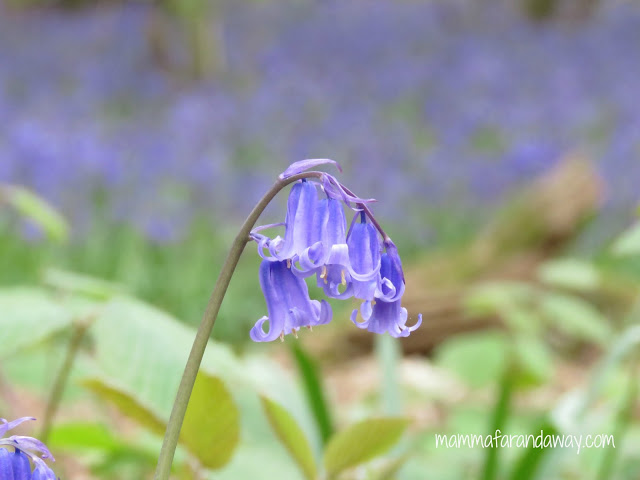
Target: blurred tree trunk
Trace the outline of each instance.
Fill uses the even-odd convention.
[[[186,71],[191,79],[198,80],[221,74],[225,71],[224,43],[222,23],[222,13],[218,3],[205,0],[156,0],[151,11],[147,35],[151,57],[155,64],[164,69],[179,74]],[[175,58],[175,53],[181,53],[186,59],[186,64],[180,62],[180,58]]]
[[[526,14],[531,18],[538,21],[548,20],[554,18],[561,18],[571,20],[582,20],[591,16],[599,5],[599,0],[522,0],[522,7]]]

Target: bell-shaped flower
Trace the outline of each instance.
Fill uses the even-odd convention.
[[[386,302],[394,302],[400,299],[404,293],[405,289],[405,280],[401,261],[396,246],[390,239],[386,239],[384,243],[386,250],[381,259],[380,278],[380,282],[375,297]]]
[[[47,465],[43,459],[55,460],[45,445],[41,442],[33,437],[20,436],[13,436],[6,438],[2,438],[7,432],[23,422],[29,420],[36,420],[31,417],[22,417],[12,422],[8,422],[4,419],[0,419],[0,479],[23,480],[57,480],[55,474]],[[2,445],[13,447],[14,451],[12,452],[2,447]],[[29,457],[36,469],[32,472]]]
[[[406,337],[420,326],[422,322],[422,315],[419,313],[417,322],[412,326],[406,326],[408,315],[406,308],[400,306],[400,300],[387,302],[377,299],[373,301],[366,301],[361,305],[360,312],[363,322],[357,322],[358,308],[353,311],[351,317],[352,322],[361,329],[366,329],[371,332],[380,334],[387,333],[393,337]]]
[[[319,201],[314,221],[314,243],[299,256],[293,268],[295,274],[305,277],[316,274],[318,286],[322,288],[327,296],[332,298],[343,299],[351,297],[353,293],[352,281],[366,282],[376,277],[377,271],[367,271],[359,272],[354,269],[351,262],[351,251],[346,236],[346,221],[344,211],[341,202],[330,197]],[[354,249],[363,247],[354,242]]]
[[[381,289],[381,284],[379,272],[381,268],[381,248],[378,233],[373,225],[367,222],[365,214],[361,213],[360,216],[361,223],[354,220],[347,238],[347,242],[351,267],[361,278],[352,278],[353,292],[353,296],[365,300],[373,300],[375,293]]]
[[[293,185],[288,199],[284,238],[278,236],[272,239],[257,233],[261,228],[255,229],[252,233],[252,237],[258,242],[258,251],[263,259],[271,261],[281,261],[294,258],[313,244],[313,235],[314,217],[318,201],[315,183],[304,180]],[[264,249],[268,249],[269,255],[265,254]]]
[[[260,318],[250,332],[250,336],[253,341],[260,342],[272,341],[279,337],[283,339],[284,335],[291,334],[297,335],[297,331],[302,327],[309,327],[329,323],[332,317],[332,311],[330,305],[325,301],[310,300],[307,285],[303,279],[293,274],[290,267],[290,261],[275,262],[264,260],[261,264],[259,273],[261,286],[267,305],[268,316]],[[268,321],[268,332],[263,328]]]

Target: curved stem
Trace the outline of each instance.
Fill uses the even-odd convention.
[[[155,480],[168,480],[175,451],[189,400],[206,347],[223,299],[238,262],[248,240],[252,228],[266,207],[276,195],[281,190],[287,185],[304,178],[320,178],[323,172],[310,171],[279,180],[272,186],[253,209],[241,227],[230,249],[219,275],[208,303],[194,341],[177,393],[165,434],[155,474]]]
[[[375,218],[372,212],[366,204],[362,203],[358,203],[357,205],[364,213],[368,217],[370,221],[379,232],[382,236],[385,241],[390,240],[390,238]],[[355,197],[356,195],[349,189],[343,185],[341,185],[346,193]]]
[[[74,324],[73,329],[72,336],[69,342],[66,355],[64,361],[57,374],[49,396],[43,418],[42,431],[40,435],[41,441],[46,443],[51,430],[53,420],[57,412],[71,372],[72,367],[80,347],[85,334],[89,326],[89,322],[81,321]]]

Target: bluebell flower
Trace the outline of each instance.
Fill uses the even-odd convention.
[[[386,251],[379,260],[381,264],[378,281],[372,298],[370,298],[373,285],[366,286],[366,296],[360,296],[365,300],[360,307],[360,312],[364,322],[357,322],[358,309],[352,312],[351,319],[357,327],[381,334],[386,332],[395,337],[405,337],[420,326],[423,316],[419,314],[417,323],[410,327],[406,326],[408,315],[406,308],[401,307],[401,299],[405,289],[405,281],[400,258],[395,245],[388,237],[384,242]]]
[[[322,288],[328,297],[339,299],[343,299],[351,297],[354,291],[354,282],[362,283],[372,281],[377,275],[379,266],[368,269],[360,262],[358,271],[352,267],[351,254],[361,247],[349,248],[346,230],[346,221],[342,203],[334,198],[329,197],[319,202],[314,219],[314,237],[317,241],[297,258],[297,262],[293,267],[294,273],[305,277],[316,273],[318,287]]]
[[[375,300],[371,302],[366,300],[361,306],[360,312],[364,322],[357,322],[358,309],[352,312],[351,319],[354,324],[360,328],[379,334],[387,333],[393,337],[405,337],[418,328],[422,322],[422,315],[418,314],[418,320],[415,325],[408,327],[406,324],[408,317],[407,309],[401,306],[400,300],[389,302],[381,300]]]
[[[345,299],[354,296],[364,301],[360,309],[364,322],[357,323],[357,309],[351,317],[356,325],[376,333],[387,333],[396,337],[407,336],[421,324],[421,316],[415,325],[407,327],[407,311],[400,303],[405,287],[402,264],[396,247],[374,218],[366,203],[374,200],[363,200],[341,184],[332,176],[323,172],[309,172],[310,181],[302,181],[294,185],[289,196],[284,237],[269,238],[259,233],[261,229],[281,224],[267,225],[253,230],[251,236],[258,244],[258,250],[263,259],[260,269],[260,282],[267,304],[268,316],[262,317],[251,330],[250,335],[254,341],[271,341],[297,332],[303,326],[310,327],[330,322],[332,313],[328,303],[310,299],[304,278],[315,275],[317,284],[328,298]],[[314,166],[332,162],[327,159],[298,161],[281,174],[280,179],[286,179]],[[347,233],[344,205],[358,211]],[[318,201],[314,179],[326,194],[324,199]],[[266,333],[263,327],[268,322]],[[270,255],[263,253],[266,248]]]
[[[275,262],[264,259],[260,267],[260,283],[267,305],[268,316],[260,318],[250,332],[251,339],[257,342],[272,341],[279,337],[283,339],[285,335],[290,334],[296,336],[299,329],[329,323],[332,317],[332,311],[330,305],[325,301],[310,300],[307,285],[303,279],[293,274],[288,261]],[[264,332],[263,325],[268,322],[268,331]]]
[[[284,238],[278,236],[272,239],[257,233],[262,227],[253,231],[252,236],[258,243],[258,251],[264,260],[277,261],[289,260],[298,255],[311,246],[313,242],[313,224],[318,198],[315,183],[302,181],[293,185],[288,199]],[[264,248],[268,248],[269,256],[264,253]]]
[[[9,423],[4,419],[0,419],[0,479],[5,480],[57,480],[55,473],[47,466],[43,459],[55,461],[54,457],[43,443],[33,437],[19,436],[13,436],[6,438],[1,438],[10,430],[27,420],[36,420],[31,417],[22,417]],[[2,446],[8,446],[13,447],[13,453]],[[31,472],[31,465],[29,459],[33,462],[34,470]]]
[[[387,302],[394,302],[398,300],[403,296],[405,289],[405,280],[401,260],[395,245],[388,237],[384,242],[386,252],[382,255],[380,273],[380,284],[379,289],[376,293],[376,297]]]
[[[352,268],[359,274],[365,276],[365,278],[354,278],[352,281],[354,297],[365,300],[372,301],[376,292],[380,290],[381,286],[381,278],[379,274],[381,267],[381,248],[378,233],[373,225],[367,221],[365,213],[362,212],[355,217],[347,237],[347,244],[349,251],[349,255]],[[360,217],[361,222],[356,222],[357,217]]]

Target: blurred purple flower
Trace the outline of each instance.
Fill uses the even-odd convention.
[[[5,480],[57,480],[55,474],[47,465],[44,461],[45,459],[56,461],[46,446],[40,441],[32,437],[22,436],[12,436],[7,438],[3,438],[7,432],[25,421],[36,419],[32,417],[23,417],[10,422],[4,419],[0,419],[0,479]],[[1,446],[6,446],[13,447],[14,452],[11,452]],[[31,473],[31,466],[28,459],[30,458],[35,468]]]

